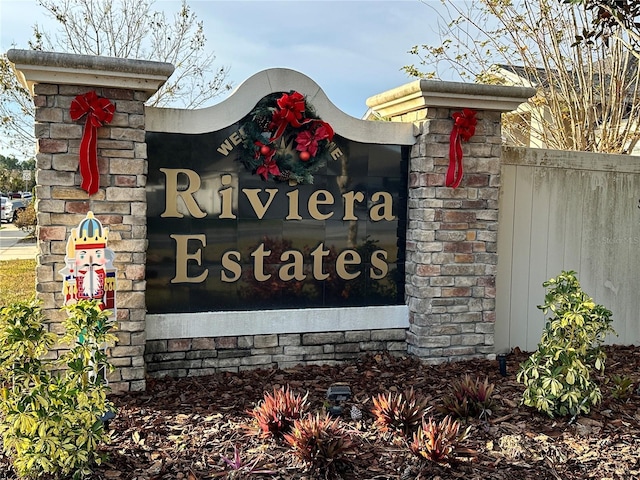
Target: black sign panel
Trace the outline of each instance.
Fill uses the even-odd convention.
[[[147,307],[149,313],[165,313],[404,304],[404,253],[406,222],[408,147],[358,143],[335,134],[327,150],[327,160],[316,164],[304,183],[259,172],[241,158],[248,152],[242,143],[243,121],[220,131],[199,135],[147,132],[149,168],[147,188],[148,210]]]

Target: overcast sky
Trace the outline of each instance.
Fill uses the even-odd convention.
[[[418,59],[406,52],[415,44],[429,43],[437,39],[434,8],[439,8],[439,0],[333,1],[233,1],[193,0],[188,2],[204,25],[209,48],[215,52],[218,64],[230,66],[230,78],[236,86],[252,75],[267,68],[284,67],[296,70],[308,76],[318,83],[335,105],[352,116],[361,117],[366,111],[366,98],[414,80],[400,70],[403,65],[415,63]],[[42,8],[33,0],[0,0],[1,47],[3,52],[13,47],[27,49],[34,22],[51,29],[55,23],[45,16]],[[155,7],[172,14],[180,7],[178,1],[160,0],[155,2]]]

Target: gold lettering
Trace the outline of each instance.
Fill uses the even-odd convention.
[[[345,210],[343,218],[344,221],[354,221],[359,219],[354,215],[355,201],[362,203],[365,199],[364,193],[360,192],[349,191],[343,194],[344,202],[344,206]]]
[[[388,271],[388,265],[386,261],[388,257],[388,253],[383,250],[377,250],[372,253],[371,262],[372,268],[370,268],[370,275],[369,275],[371,279],[382,279],[387,275]],[[376,269],[380,272],[378,273],[373,269]]]
[[[208,269],[205,269],[201,274],[196,277],[188,277],[187,264],[190,260],[196,261],[197,265],[202,265],[202,251],[199,247],[194,254],[188,254],[188,244],[189,240],[197,240],[206,248],[206,237],[204,234],[188,235],[181,235],[173,234],[169,236],[176,241],[176,274],[170,283],[201,283],[208,277]]]
[[[282,265],[279,270],[279,278],[283,281],[295,280],[300,281],[304,280],[306,276],[304,273],[304,259],[303,255],[300,251],[290,250],[282,253],[280,260],[286,263],[289,259],[293,259],[293,263]]]
[[[225,156],[227,156],[229,152],[233,150],[233,147],[229,141],[229,139],[225,139],[225,140],[220,146],[217,150],[220,153]]]
[[[323,257],[328,256],[330,252],[329,250],[324,250],[324,246],[321,242],[318,247],[310,254],[313,258],[313,275],[316,280],[323,280],[328,278],[329,274],[323,272],[322,264],[323,262]]]
[[[318,209],[318,205],[329,205],[334,203],[334,197],[329,191],[325,190],[315,190],[310,196],[308,203],[308,209],[311,217],[317,220],[325,220],[331,217],[335,213],[332,211],[325,214],[321,213]],[[318,198],[322,195],[322,199]]]
[[[229,138],[235,146],[239,145],[242,141],[242,139],[239,135],[238,132],[235,132],[231,134]]]
[[[258,195],[263,189],[243,189],[242,191],[245,195],[251,204],[254,211],[258,219],[262,219],[276,195],[279,189],[267,189],[265,190],[269,195],[267,202],[263,205]]]
[[[250,254],[254,257],[254,275],[255,279],[261,282],[267,280],[271,278],[271,274],[264,274],[264,258],[271,254],[271,250],[265,250],[264,242],[258,246],[258,247],[255,251]]]
[[[159,168],[165,174],[166,194],[165,210],[160,217],[181,218],[185,216],[178,211],[177,198],[181,197],[191,217],[202,218],[206,216],[206,212],[202,212],[192,195],[199,190],[201,183],[200,177],[195,171],[188,169],[173,169]],[[182,174],[186,175],[189,181],[188,186],[185,190],[178,190],[178,176]]]
[[[387,192],[374,192],[371,199],[373,203],[382,198],[383,202],[381,204],[373,205],[370,210],[370,219],[373,221],[377,221],[384,220],[391,221],[396,219],[392,212],[393,210],[393,200],[391,194]]]
[[[237,217],[233,212],[233,190],[230,186],[232,181],[232,175],[226,174],[221,176],[221,182],[223,186],[228,187],[218,191],[221,198],[221,213],[219,217],[221,219],[234,219]]]
[[[227,275],[227,271],[221,270],[221,281],[224,282],[231,283],[239,280],[242,272],[240,263],[241,257],[240,252],[234,251],[228,251],[223,254],[221,261],[222,267],[230,272],[232,276]],[[233,259],[230,257],[236,257]]]
[[[330,154],[333,160],[337,160],[339,157],[343,155],[343,153],[338,146],[337,148],[336,148],[330,152]]]
[[[341,279],[347,280],[351,280],[356,278],[362,273],[358,271],[352,273],[346,269],[346,265],[357,265],[361,263],[361,256],[357,251],[353,250],[345,250],[340,253],[336,261],[336,272]],[[350,257],[349,259],[346,257]]]
[[[298,207],[299,197],[299,193],[298,188],[287,193],[287,195],[289,198],[289,212],[285,220],[302,220],[302,218],[299,214]]]

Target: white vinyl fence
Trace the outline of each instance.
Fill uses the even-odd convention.
[[[495,344],[497,354],[517,346],[526,351],[535,350],[545,324],[542,312],[536,306],[544,302],[543,282],[565,270],[575,270],[584,291],[613,312],[614,327],[619,336],[609,336],[607,343],[640,345],[640,157],[508,147],[504,147],[502,159],[498,253]]]

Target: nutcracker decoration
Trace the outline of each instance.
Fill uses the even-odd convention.
[[[65,267],[60,273],[64,276],[63,285],[64,305],[72,304],[79,300],[99,300],[102,308],[111,310],[115,312],[116,269],[113,265],[114,252],[106,247],[108,235],[108,229],[103,227],[100,221],[94,217],[93,212],[88,212],[86,218],[81,221],[77,228],[73,229],[67,243],[65,262]]]

